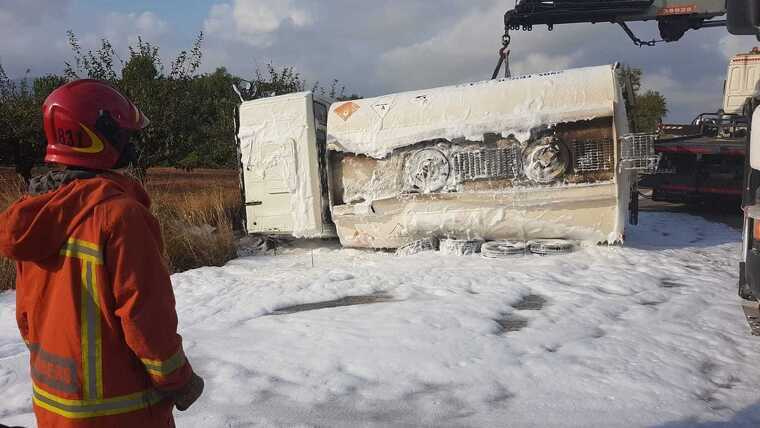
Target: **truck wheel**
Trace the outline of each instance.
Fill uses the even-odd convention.
[[[750,301],[755,301],[757,300],[751,290],[748,283],[744,282],[746,283],[740,283],[739,286],[738,290],[738,294],[742,299]]]

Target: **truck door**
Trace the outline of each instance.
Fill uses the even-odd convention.
[[[320,184],[320,191],[322,204],[321,208],[322,224],[332,224],[333,222],[331,217],[329,187],[329,177],[326,140],[328,106],[324,103],[315,100],[313,108],[315,118],[316,138],[318,163]]]
[[[243,150],[249,150],[248,162],[242,166],[246,169],[245,187],[246,191],[245,202],[249,233],[289,233],[292,229],[291,196],[296,183],[290,182],[296,178],[295,140],[287,139],[277,141],[266,141],[257,143],[254,135],[249,142],[243,141]]]

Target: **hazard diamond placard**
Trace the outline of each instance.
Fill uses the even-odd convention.
[[[335,109],[334,112],[345,121],[346,121],[356,112],[360,109],[359,105],[353,102],[346,102]]]

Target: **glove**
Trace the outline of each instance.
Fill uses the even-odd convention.
[[[193,372],[189,381],[185,386],[178,390],[168,394],[170,399],[172,400],[179,411],[185,411],[200,397],[204,389],[204,383],[203,379]]]

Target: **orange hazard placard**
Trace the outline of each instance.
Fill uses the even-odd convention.
[[[659,9],[657,13],[658,16],[681,15],[689,14],[693,14],[697,12],[697,6],[693,4],[691,5],[687,5],[671,6]]]
[[[334,112],[346,122],[354,113],[360,109],[360,107],[358,104],[351,102],[346,102],[335,109]]]

